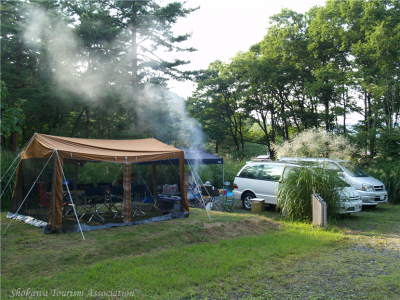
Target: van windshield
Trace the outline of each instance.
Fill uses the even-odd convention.
[[[353,177],[369,177],[369,175],[364,172],[361,168],[354,164],[350,162],[340,162],[340,164],[349,175]]]

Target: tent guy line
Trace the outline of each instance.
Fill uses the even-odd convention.
[[[17,209],[16,213],[17,215],[19,211],[27,198],[34,187],[36,183],[40,177],[50,160],[53,156],[56,150],[54,150],[52,154],[47,161],[45,165],[31,187],[29,191],[22,202],[18,209]],[[2,238],[9,227],[11,223],[13,220],[13,218],[12,217],[2,236]]]
[[[38,207],[37,197],[31,197],[26,201],[27,184],[35,178],[27,179],[33,174],[30,168],[32,164],[42,164],[45,158],[56,156],[51,177],[51,198],[44,200],[49,213],[48,222],[43,232],[77,232],[79,226],[79,231],[88,230],[88,226],[83,226],[79,224],[69,225],[62,221],[63,195],[63,180],[66,181],[63,166],[69,164],[75,165],[75,185],[77,181],[77,166],[89,161],[122,163],[124,171],[123,186],[123,218],[125,225],[138,224],[131,221],[131,171],[131,164],[149,162],[154,166],[153,179],[156,175],[155,165],[157,161],[176,159],[180,167],[180,177],[182,189],[182,206],[178,212],[169,217],[184,217],[189,215],[189,209],[185,178],[184,151],[171,146],[154,139],[122,140],[109,140],[87,139],[53,136],[35,133],[24,152],[20,154],[20,161],[17,167],[16,181],[8,217],[20,219],[25,217],[24,222],[37,226],[42,223],[37,217],[36,207]],[[23,215],[18,215],[22,203],[26,207]],[[35,215],[36,217],[31,220],[26,220]],[[109,226],[121,226],[113,223]],[[70,189],[68,197],[72,198]],[[157,189],[154,184],[153,180],[153,189]]]
[[[70,192],[68,184],[66,184],[66,186],[70,201],[71,201],[75,216],[81,233],[83,240],[85,240],[84,234],[83,234],[79,219],[77,215],[76,209]],[[63,169],[61,169],[64,181],[66,182],[66,178]],[[59,160],[61,159],[59,157],[59,156],[57,156]],[[59,162],[61,164],[60,160]],[[72,158],[72,153],[71,156]]]

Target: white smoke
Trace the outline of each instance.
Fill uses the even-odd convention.
[[[50,64],[54,81],[56,82],[59,89],[68,91],[81,97],[88,101],[95,101],[102,94],[102,88],[107,82],[105,75],[100,73],[89,70],[90,58],[83,56],[80,47],[80,41],[75,34],[72,28],[63,21],[55,19],[47,13],[38,8],[32,8],[30,12],[24,36],[24,41],[34,47],[40,52],[46,54],[46,57]]]
[[[129,54],[117,64],[115,58],[107,56],[90,57],[88,53],[84,51],[82,39],[75,34],[73,27],[38,8],[33,8],[30,12],[24,35],[24,41],[41,53],[45,53],[51,66],[53,78],[59,90],[71,93],[89,103],[101,100],[107,88],[118,86],[117,91],[127,110],[127,118],[130,109],[137,109],[132,101],[133,87],[126,80],[130,78],[126,67],[131,56]],[[136,91],[140,96],[140,116],[143,125],[154,133],[156,138],[175,146],[175,141],[179,141],[182,146],[194,149],[198,149],[204,145],[204,135],[200,124],[194,119],[189,116],[185,108],[185,99],[171,92],[166,87],[148,84],[143,86],[140,91]],[[111,77],[111,74],[116,74],[115,70],[109,71],[105,66],[109,65],[110,61],[113,61],[113,66],[119,70],[121,76],[117,78]],[[120,41],[116,40],[113,45],[120,45]]]

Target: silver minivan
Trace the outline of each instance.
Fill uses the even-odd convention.
[[[233,198],[242,202],[243,207],[247,210],[251,208],[251,199],[256,198],[264,199],[266,204],[276,205],[277,203],[276,191],[284,171],[291,167],[298,167],[298,165],[280,162],[258,162],[249,162],[240,170],[235,178],[233,188]],[[340,213],[351,213],[360,211],[362,206],[362,202],[356,190],[352,186],[348,186],[343,189],[341,194],[343,198],[341,205]]]
[[[317,164],[323,168],[336,170],[341,175],[343,179],[356,189],[359,194],[364,206],[375,206],[381,203],[386,203],[388,200],[388,193],[385,189],[385,185],[380,181],[368,175],[358,166],[351,162],[343,160],[336,160],[325,158],[313,158],[291,157],[281,157],[278,161],[289,163],[303,162]]]

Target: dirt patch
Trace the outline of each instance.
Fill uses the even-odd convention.
[[[271,230],[275,231],[280,229],[280,224],[270,219],[262,217],[256,217],[248,219],[234,222],[226,222],[204,223],[203,226],[203,234],[211,240],[219,239],[217,240],[235,238],[243,236],[249,236],[263,234]]]

